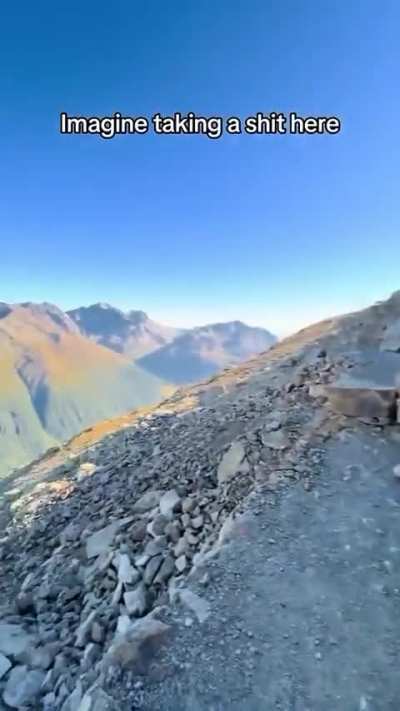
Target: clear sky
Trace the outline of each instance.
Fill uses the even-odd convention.
[[[0,301],[50,301],[67,308],[104,300],[120,307],[144,309],[154,318],[185,326],[235,318],[265,326],[282,335],[322,317],[367,305],[400,287],[399,135],[400,7],[398,0],[162,0],[97,2],[38,0],[6,1],[3,5],[0,34],[1,101],[0,106]],[[261,111],[296,111],[305,115],[339,115],[343,132],[335,136],[227,136],[215,141],[203,136],[120,136],[108,141],[95,136],[63,136],[58,134],[59,113],[108,115],[116,111],[132,115],[180,112],[245,116]]]

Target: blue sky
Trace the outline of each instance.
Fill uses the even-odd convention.
[[[8,3],[2,9],[0,60],[2,88],[0,130],[0,301],[52,301],[65,308],[100,301],[146,310],[155,318],[183,326],[234,318],[265,326],[282,335],[322,317],[366,305],[400,288],[399,135],[399,45],[400,3],[396,0],[279,0],[168,0],[56,3],[48,1]],[[94,136],[59,136],[59,112],[108,115],[115,111],[135,115],[181,112],[246,116],[261,111],[296,111],[305,115],[339,115],[343,131],[337,136],[227,136],[215,141],[202,136],[122,136],[106,141]]]

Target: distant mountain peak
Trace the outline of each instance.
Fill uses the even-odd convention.
[[[87,308],[98,308],[106,310],[109,310],[120,311],[120,310],[106,302],[97,302],[97,303],[90,306]]]
[[[23,309],[29,311],[34,318],[48,317],[57,327],[64,331],[77,333],[78,330],[76,325],[72,319],[67,314],[54,304],[49,302],[42,302],[38,303],[34,302],[21,302],[10,306],[11,311],[15,311],[17,309]]]
[[[85,307],[81,307],[67,312],[84,335],[101,344],[127,356],[133,360],[155,350],[171,341],[180,331],[162,325],[152,321],[143,310],[132,310],[125,312],[109,304],[99,302]]]
[[[139,364],[150,372],[165,378],[175,384],[183,384],[201,380],[215,374],[223,368],[236,364],[265,351],[277,341],[276,337],[265,329],[248,326],[239,320],[225,323],[216,323],[188,330],[179,335],[171,342],[140,359]]]
[[[147,313],[141,310],[129,310],[126,315],[129,319],[134,322],[138,323],[143,322],[150,319],[147,314]]]

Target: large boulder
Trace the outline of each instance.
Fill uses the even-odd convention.
[[[26,705],[35,706],[35,702],[40,694],[42,684],[44,680],[45,676],[44,672],[37,670],[28,670],[28,667],[20,665],[13,668],[8,677],[3,695],[3,699],[8,706],[18,709]]]
[[[150,614],[134,623],[123,633],[118,634],[105,656],[103,663],[105,667],[116,667],[124,669],[128,669],[140,674],[145,673],[155,654],[164,641],[171,627],[158,620],[154,619]]]
[[[396,415],[396,404],[397,392],[395,387],[356,387],[345,385],[333,385],[331,386],[325,386],[325,393],[332,408],[335,412],[348,416],[367,418],[374,418],[395,419]]]

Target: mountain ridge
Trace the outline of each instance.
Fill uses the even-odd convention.
[[[248,326],[241,321],[237,320],[232,322],[210,324],[194,328],[179,335],[169,343],[138,360],[138,363],[148,371],[173,383],[180,385],[198,381],[213,375],[224,368],[232,366],[266,350],[274,344],[277,339],[265,329]]]
[[[166,327],[150,319],[144,311],[133,310],[125,312],[106,303],[97,303],[87,307],[81,307],[67,312],[81,331],[88,337],[130,357],[147,371],[174,384],[183,384],[200,380],[266,349],[276,342],[276,337],[266,329],[250,326],[239,320],[213,323],[186,329]]]
[[[84,307],[79,307],[65,312],[72,319],[82,333],[95,341],[127,356],[133,360],[145,355],[173,339],[182,329],[165,326],[154,321],[142,310],[130,310],[125,312],[107,303],[100,302]]]

